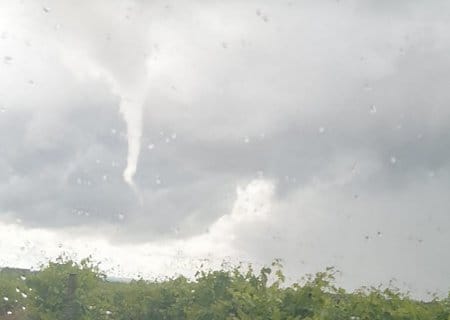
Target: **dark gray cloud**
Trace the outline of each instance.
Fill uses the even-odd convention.
[[[351,287],[362,281],[386,281],[404,271],[406,280],[432,273],[429,280],[410,283],[414,291],[430,287],[445,290],[450,256],[441,249],[450,242],[449,222],[450,124],[449,92],[450,70],[448,20],[445,2],[390,1],[260,2],[197,3],[95,2],[84,6],[74,2],[48,2],[49,13],[36,4],[2,4],[12,20],[0,26],[2,52],[13,58],[1,64],[0,163],[0,217],[6,221],[21,220],[26,227],[53,228],[82,227],[83,233],[107,230],[105,237],[117,243],[192,237],[205,232],[216,220],[233,210],[236,188],[258,178],[274,181],[276,188],[273,222],[239,226],[234,244],[252,260],[266,261],[279,255],[287,260],[289,272],[310,271],[332,264],[352,274],[344,278]],[[127,161],[127,126],[120,112],[120,94],[111,87],[111,80],[146,89],[143,118],[142,146],[135,178],[136,192],[121,177]],[[362,270],[370,270],[370,277]]]

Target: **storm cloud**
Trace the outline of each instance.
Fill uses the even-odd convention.
[[[63,1],[30,2],[4,1],[0,4],[0,50],[3,59],[0,68],[0,220],[4,228],[17,228],[25,234],[16,245],[42,230],[62,237],[96,237],[112,248],[127,246],[127,251],[166,252],[170,256],[181,248],[188,259],[212,253],[217,260],[227,256],[260,264],[282,257],[291,278],[332,265],[343,271],[342,282],[349,287],[398,279],[400,285],[421,294],[429,290],[449,290],[450,255],[444,250],[450,243],[450,107],[450,40],[449,25],[450,5],[443,1],[268,1],[189,2],[101,1]],[[27,256],[18,254],[3,263],[31,263]],[[6,244],[0,250],[9,252]]]

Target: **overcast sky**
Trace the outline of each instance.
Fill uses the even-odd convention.
[[[291,280],[332,265],[342,271],[340,283],[350,289],[361,285],[386,283],[395,277],[397,285],[422,297],[427,291],[448,292],[450,285],[450,90],[450,4],[446,1],[329,0],[317,1],[58,1],[2,0],[0,10],[0,265],[33,266],[66,250],[81,257],[91,254],[103,261],[111,275],[125,276],[188,273],[204,258],[215,264],[223,259],[264,264],[281,257]]]

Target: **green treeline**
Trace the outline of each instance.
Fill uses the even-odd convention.
[[[330,269],[312,276],[308,276],[301,284],[283,285],[284,279],[280,263],[276,260],[271,266],[257,270],[243,266],[215,271],[198,271],[195,280],[180,277],[157,282],[139,280],[128,283],[109,282],[94,264],[88,259],[78,263],[62,258],[43,267],[40,271],[26,274],[19,271],[0,271],[0,319],[61,320],[81,319],[86,320],[116,319],[121,320],[198,319],[202,320],[219,319],[241,319],[246,320],[271,319],[372,320],[394,320],[427,319],[450,320],[450,297],[426,302],[417,301],[393,288],[366,288],[350,293],[334,285],[334,270]]]

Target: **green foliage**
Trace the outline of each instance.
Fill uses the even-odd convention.
[[[277,260],[269,267],[264,267],[256,271],[250,266],[245,267],[241,265],[234,268],[211,271],[200,270],[193,280],[180,277],[159,282],[139,280],[128,283],[110,282],[99,271],[99,266],[86,259],[78,263],[63,257],[42,267],[41,271],[28,274],[24,279],[22,272],[0,272],[0,319],[57,320],[63,319],[98,320],[142,320],[146,319],[163,320],[175,319],[180,320],[233,320],[237,319],[248,320],[342,320],[414,320],[429,319],[450,320],[450,293],[448,298],[424,302],[414,300],[394,288],[365,288],[349,293],[334,285],[335,270],[331,268],[313,275],[308,276],[300,283],[286,285],[281,263]],[[70,274],[76,274],[76,285],[72,295],[68,279]]]

